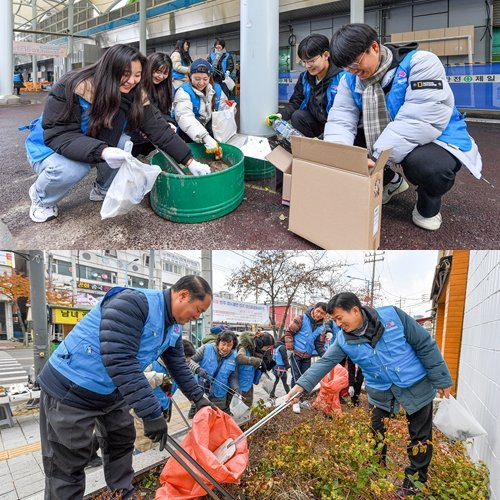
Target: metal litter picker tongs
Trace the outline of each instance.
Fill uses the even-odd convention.
[[[211,489],[200,477],[204,477],[206,481],[212,484],[217,491],[221,494],[223,499],[228,500],[235,500],[235,498],[206,470],[179,445],[176,440],[169,436],[167,436],[166,442],[162,442],[159,449],[162,449],[162,445],[170,454],[188,473],[206,492],[209,497],[215,500],[221,498],[215,494]]]
[[[236,445],[268,422],[291,404],[293,403],[293,400],[298,398],[293,398],[287,402],[284,402],[267,415],[245,431],[242,435],[235,439],[229,438],[213,452],[216,457],[222,464],[228,461],[233,456],[236,451]]]

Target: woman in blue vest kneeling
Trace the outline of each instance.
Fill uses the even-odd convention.
[[[229,413],[228,392],[233,391],[238,391],[238,378],[236,368],[236,355],[237,337],[232,331],[224,330],[218,334],[215,343],[208,342],[200,347],[192,357],[189,365],[192,372],[198,375],[198,382],[208,396],[209,400],[216,406],[227,413]],[[197,408],[193,405],[188,414],[189,418],[193,418]]]
[[[335,295],[328,304],[327,311],[341,329],[334,343],[325,354],[300,378],[287,396],[288,401],[304,391],[310,392],[315,386],[333,367],[347,356],[363,370],[368,400],[372,411],[371,424],[375,437],[379,432],[383,437],[385,433],[384,419],[398,413],[400,403],[406,412],[410,437],[408,448],[409,465],[405,470],[405,478],[399,492],[401,496],[415,494],[416,490],[411,477],[417,473],[420,483],[427,482],[427,472],[432,456],[432,403],[438,388],[445,397],[449,397],[452,380],[447,366],[434,340],[424,328],[403,311],[393,306],[382,307],[375,309],[362,305],[355,294],[347,292]],[[382,450],[382,464],[386,459],[386,445]]]
[[[237,358],[238,368],[238,381],[241,393],[245,404],[250,408],[253,403],[253,385],[258,384],[263,373],[273,368],[275,364],[272,358],[272,350],[275,342],[273,336],[269,333],[257,331],[255,334],[250,332],[243,332],[240,336]]]
[[[414,42],[401,45],[380,45],[375,29],[365,24],[349,24],[338,30],[333,36],[331,42],[331,51],[333,62],[349,71],[340,83],[336,97],[325,127],[324,140],[352,145],[361,120],[369,154],[368,166],[373,167],[381,152],[388,148],[392,149],[384,174],[383,204],[388,203],[393,196],[409,188],[404,178],[391,168],[401,163],[406,179],[417,186],[417,201],[412,213],[412,220],[415,225],[428,230],[438,230],[443,220],[440,211],[442,198],[453,186],[457,172],[464,164],[476,178],[481,178],[482,161],[475,142],[468,133],[464,118],[455,107],[453,93],[448,83],[444,68],[438,57],[433,53],[417,49],[418,45]]]
[[[63,199],[72,187],[90,172],[92,165],[97,167],[97,177],[90,194],[90,201],[102,201],[117,171],[131,155],[122,149],[129,136],[124,132],[140,130],[153,143],[166,151],[178,162],[187,166],[194,175],[210,173],[209,167],[194,160],[189,148],[167,123],[156,107],[150,103],[144,88],[142,71],[147,65],[147,60],[137,49],[119,44],[108,49],[98,62],[84,69],[68,73],[53,87],[46,101],[42,116],[29,125],[30,132],[26,141],[28,160],[38,177],[29,190],[31,200],[30,217],[35,222],[45,222],[58,216],[57,203]]]
[[[275,118],[282,118],[287,121],[291,120],[291,124],[306,137],[322,137],[329,112],[334,102],[340,80],[345,73],[332,62],[328,38],[321,34],[311,34],[301,41],[298,48],[298,55],[306,69],[299,77],[289,102],[281,113],[270,115],[266,119],[269,126]]]
[[[196,59],[190,67],[189,82],[183,83],[176,91],[173,106],[174,116],[179,128],[179,135],[187,142],[204,143],[207,154],[215,154],[217,159],[222,155],[221,148],[213,137],[212,122],[212,112],[229,107],[227,98],[219,84],[214,83],[211,75],[212,69],[210,63],[203,59]]]

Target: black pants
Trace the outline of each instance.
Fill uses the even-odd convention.
[[[354,387],[354,396],[351,397],[351,401],[353,405],[357,406],[359,403],[359,396],[361,392],[361,388],[364,380],[364,377],[361,369],[358,365],[357,367],[354,362],[348,358],[349,385]]]
[[[432,458],[432,402],[411,415],[407,415],[410,442],[407,448],[407,452],[410,464],[405,470],[405,476],[408,477],[418,472],[418,480],[424,484],[427,480],[427,471]],[[386,431],[383,420],[385,418],[391,417],[391,413],[385,410],[376,407],[372,407],[371,420],[371,426],[376,437],[378,431],[383,437]],[[387,449],[387,445],[383,446],[381,460],[385,465]],[[413,453],[417,450],[416,454]]]
[[[307,137],[318,137],[324,133],[325,123],[321,123],[316,120],[308,110],[300,110],[300,109],[293,112],[291,119],[291,125],[298,130]]]
[[[272,390],[270,394],[270,397],[275,397],[275,392],[280,380],[281,380],[286,393],[287,393],[291,390],[290,389],[287,382],[287,377],[288,373],[285,369],[285,371],[277,371],[276,368],[273,372],[275,377],[275,381]]]
[[[417,147],[405,157],[401,164],[405,176],[410,183],[416,185],[418,197],[417,204],[417,209],[420,215],[424,217],[432,217],[439,213],[441,205],[442,196],[446,193],[453,187],[456,175],[462,165],[452,154],[440,146],[434,143],[429,143]],[[384,170],[384,184],[390,181],[393,176],[393,172]]]
[[[303,373],[309,369],[311,365],[311,358],[302,358],[293,354],[292,354],[290,362],[292,370],[292,381],[291,385],[293,388],[297,381]]]
[[[40,402],[40,430],[43,464],[45,475],[45,500],[75,500],[83,498],[85,487],[85,476],[84,469],[91,457],[93,432],[95,427],[101,449],[105,480],[109,489],[113,491],[121,491],[124,499],[132,498],[134,493],[132,483],[134,472],[132,466],[132,455],[134,447],[135,431],[133,420],[128,407],[123,400],[116,404],[105,409],[88,410],[72,407],[64,404],[42,391]]]

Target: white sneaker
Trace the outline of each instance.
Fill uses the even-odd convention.
[[[91,201],[97,201],[95,202],[104,201],[106,195],[105,191],[104,193],[94,184],[90,193],[89,197]]]
[[[32,221],[40,223],[50,220],[54,219],[58,214],[58,209],[56,205],[52,206],[45,206],[41,205],[36,196],[34,192],[35,184],[33,184],[29,189],[29,194],[31,201],[31,205],[29,214]]]
[[[294,405],[293,403],[292,409],[294,413],[299,413],[301,412],[300,403],[295,403]]]
[[[417,209],[416,204],[412,213],[412,220],[414,224],[418,226],[427,230],[434,231],[439,229],[442,223],[442,217],[440,213],[432,217],[427,218],[420,215]]]
[[[397,179],[390,182],[384,186],[383,191],[383,195],[382,204],[386,204],[390,201],[392,197],[405,191],[410,187],[402,175],[397,174]]]

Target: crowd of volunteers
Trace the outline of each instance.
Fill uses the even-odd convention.
[[[186,142],[203,143],[207,154],[221,159],[222,151],[213,128],[212,114],[236,106],[230,95],[235,83],[235,62],[223,39],[217,38],[207,58],[191,59],[189,40],[179,40],[170,56],[158,51],[147,58],[135,49],[124,45],[114,45],[93,65],[64,75],[53,87],[46,101],[43,114],[30,124],[26,147],[29,163],[38,177],[29,190],[31,200],[30,217],[35,222],[45,222],[58,216],[58,201],[64,198],[72,187],[96,167],[96,177],[89,196],[91,201],[102,202],[118,168],[132,155],[146,154],[159,147],[195,175],[210,174],[210,167],[194,159]],[[278,119],[287,121],[304,136],[338,143],[367,147],[367,166],[372,168],[383,150],[392,149],[384,169],[382,203],[386,204],[413,184],[417,193],[411,217],[414,224],[430,231],[439,229],[442,223],[441,206],[443,196],[452,189],[457,173],[463,165],[477,178],[481,178],[482,162],[477,146],[468,132],[464,117],[455,107],[453,93],[448,83],[443,65],[435,54],[418,48],[418,42],[381,45],[375,30],[367,24],[348,24],[336,31],[331,40],[320,34],[312,34],[304,38],[298,46],[298,55],[305,68],[298,79],[292,96],[282,111],[263,117],[270,126]],[[135,144],[132,153],[123,149],[130,136]],[[14,78],[16,86],[23,85],[17,73]]]
[[[319,302],[294,318],[277,342],[273,334],[261,330],[236,333],[221,325],[214,326],[197,349],[182,336],[184,324],[198,319],[212,304],[211,286],[202,278],[194,275],[181,277],[172,287],[160,291],[135,288],[113,287],[69,333],[50,357],[37,379],[41,390],[40,413],[40,432],[45,481],[45,498],[83,498],[85,487],[85,468],[99,459],[96,450],[100,448],[107,486],[112,491],[121,491],[124,499],[134,495],[132,456],[150,449],[158,442],[162,451],[167,439],[174,394],[178,388],[192,403],[188,417],[192,419],[201,408],[210,407],[230,414],[234,397],[248,407],[254,403],[254,388],[264,376],[274,375],[274,383],[268,391],[271,402],[275,400],[277,387],[281,380],[286,394],[285,398],[296,414],[301,412],[300,394],[311,391],[324,378],[333,377],[333,368],[343,364],[344,393],[337,391],[336,407],[348,395],[356,406],[364,383],[371,414],[371,427],[377,440],[384,439],[385,419],[398,413],[401,404],[406,413],[410,438],[408,446],[409,461],[401,491],[406,494],[414,493],[413,477],[425,484],[432,455],[432,403],[438,388],[448,398],[452,384],[450,373],[434,340],[413,318],[395,306],[373,308],[362,305],[355,294],[348,292],[339,293],[328,302]],[[386,446],[381,449],[381,464],[386,462]],[[290,367],[292,387],[287,384]]]

